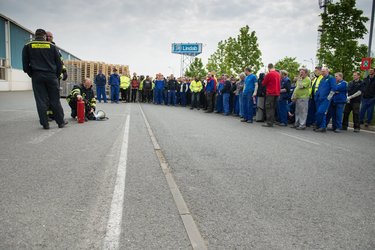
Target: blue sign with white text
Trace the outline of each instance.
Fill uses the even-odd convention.
[[[186,54],[197,55],[201,53],[202,53],[202,43],[173,43],[172,46],[172,53],[181,54]]]

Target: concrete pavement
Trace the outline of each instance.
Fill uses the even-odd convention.
[[[0,249],[101,249],[106,230],[119,157],[121,142],[126,115],[132,112],[137,112],[137,106],[131,110],[130,105],[116,104],[98,104],[98,108],[105,110],[110,119],[107,121],[78,124],[69,117],[68,107],[65,100],[61,99],[69,125],[59,130],[57,124],[51,123],[51,130],[45,131],[39,125],[32,92],[13,92],[11,93],[0,93],[0,113],[3,118],[0,122],[1,132],[0,149],[0,190]],[[147,248],[160,249],[189,249],[190,245],[156,158],[154,154],[141,116],[133,116],[130,128],[129,152],[122,227],[123,236],[120,242],[120,248],[133,249]]]
[[[140,110],[141,106],[168,163],[177,185],[209,249],[375,249],[375,162],[373,154],[375,147],[375,134],[362,131],[358,134],[352,132],[319,134],[309,130],[299,131],[288,128],[265,128],[257,124],[243,124],[236,118],[177,107],[156,106],[149,104],[98,104],[98,108],[104,110],[111,119],[101,122],[91,121],[80,125],[70,119],[67,128],[58,129],[56,124],[51,124],[51,130],[43,130],[39,124],[32,92],[0,92],[0,173],[0,249],[101,249],[105,235],[117,171],[126,117],[130,115],[129,141],[120,242],[120,249],[191,249],[191,244],[156,156]],[[67,118],[69,113],[67,103],[62,99]]]
[[[319,134],[312,131],[298,131],[288,128],[265,128],[257,124],[245,124],[234,118],[171,107],[143,105],[150,122],[170,164],[173,168],[176,180],[204,236],[208,240],[210,249],[254,248],[259,249],[327,249],[339,248],[348,249],[370,249],[374,247],[374,197],[375,163],[373,152],[375,147],[374,134],[368,133],[356,134],[350,131],[337,135],[333,133]]]

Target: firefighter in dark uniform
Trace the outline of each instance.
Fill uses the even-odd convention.
[[[23,71],[29,75],[32,79],[32,85],[40,122],[44,129],[49,129],[47,110],[50,105],[55,115],[55,120],[59,128],[63,128],[68,122],[64,120],[64,113],[60,101],[59,84],[58,79],[62,71],[62,63],[60,58],[58,49],[52,44],[46,40],[46,32],[42,29],[37,29],[35,33],[35,39],[24,46],[22,53]]]
[[[59,86],[60,88],[60,84],[61,78],[64,82],[68,77],[67,70],[64,64],[62,55],[61,54],[59,50],[59,53],[60,57],[62,64],[62,72],[59,78]],[[54,41],[53,40],[53,34],[49,31],[47,31],[46,34],[46,40],[50,42],[55,45],[56,45]],[[52,110],[50,106],[47,111],[47,113],[49,121],[55,120],[54,119],[54,115]]]
[[[91,79],[87,78],[86,78],[84,83],[81,85],[75,85],[71,91],[67,98],[68,103],[71,108],[71,114],[72,118],[76,118],[77,114],[77,101],[79,100],[83,100],[85,104],[85,116],[86,120],[96,120],[94,113],[94,112],[96,108],[96,101],[93,89],[92,88],[92,84]]]

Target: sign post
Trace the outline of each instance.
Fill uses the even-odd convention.
[[[181,61],[180,76],[183,76],[184,73],[193,61],[196,56],[202,53],[202,43],[173,43],[171,47],[171,52],[175,54],[180,54],[181,56]]]

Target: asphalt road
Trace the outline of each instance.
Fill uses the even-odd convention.
[[[238,118],[206,113],[179,107],[156,106],[151,104],[98,104],[98,108],[104,110],[110,119],[106,121],[91,121],[80,125],[70,118],[67,103],[61,99],[69,125],[61,130],[52,122],[50,131],[43,130],[39,124],[32,92],[0,92],[0,249],[101,249],[105,238],[122,147],[125,137],[128,144],[125,185],[119,244],[119,249],[192,249],[191,243],[156,154],[142,115],[142,109],[170,168],[171,173],[202,236],[209,249],[375,249],[375,133],[362,131],[358,134],[349,131],[339,134],[330,133],[318,134],[310,130],[298,131],[287,127],[263,128],[260,123],[248,124],[240,123]],[[130,118],[129,137],[124,136],[124,127],[128,114]]]

